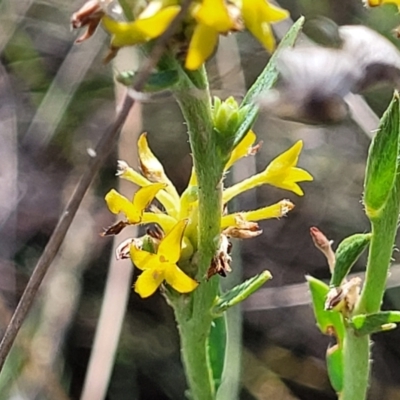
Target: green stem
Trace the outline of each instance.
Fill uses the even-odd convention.
[[[372,236],[369,250],[369,254],[364,285],[356,311],[357,314],[365,313],[369,314],[379,312],[382,301],[393,250],[393,245],[397,229],[399,210],[400,212],[400,184],[397,182],[392,190],[389,198],[384,208],[379,216],[372,220]]]
[[[344,381],[344,386],[343,391],[340,396],[340,400],[362,400],[366,398],[369,376],[369,368],[370,364],[369,360],[370,352],[370,341],[368,335],[357,337],[351,329],[347,329],[344,342],[344,364],[345,368]]]
[[[206,273],[219,245],[220,229],[220,223],[222,212],[222,188],[223,164],[218,154],[211,115],[211,103],[206,75],[204,69],[195,72],[189,73],[182,71],[179,86],[174,92],[175,97],[181,109],[187,124],[195,169],[198,181],[199,197],[198,233],[196,261],[197,273],[196,278],[201,283],[195,291],[189,295],[190,301],[184,298],[173,303],[181,339],[181,351],[192,399],[197,400],[215,399],[215,391],[208,351],[208,341],[212,320],[211,309],[218,293],[218,277],[213,277],[209,282],[205,280]]]
[[[364,314],[370,314],[379,312],[383,298],[393,250],[393,244],[395,239],[398,223],[398,218],[400,210],[400,178],[398,177],[393,186],[386,204],[376,217],[371,218],[372,231],[372,235],[364,285],[359,301],[353,315]],[[362,400],[366,398],[369,375],[370,339],[370,335],[356,337],[352,330],[348,329],[345,337],[344,350],[344,388],[342,400]]]

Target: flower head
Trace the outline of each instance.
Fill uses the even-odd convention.
[[[275,47],[275,41],[270,24],[286,19],[289,15],[288,11],[277,7],[264,0],[242,0],[242,14],[244,21],[246,27],[264,46],[268,51],[272,52]]]
[[[158,192],[166,187],[166,184],[160,183],[154,183],[139,189],[134,196],[132,201],[130,201],[124,196],[113,189],[108,192],[105,198],[107,204],[110,211],[115,214],[122,213],[125,215],[127,222],[119,222],[106,230],[103,235],[114,234],[118,233],[126,224],[139,224],[142,220],[144,211],[152,201]],[[116,226],[118,226],[119,231],[116,233]]]
[[[180,293],[187,293],[193,291],[199,284],[183,272],[177,265],[181,255],[181,247],[183,234],[187,224],[186,219],[178,222],[170,232],[160,242],[157,252],[154,254],[136,247],[135,243],[131,244],[130,253],[132,261],[142,272],[135,284],[135,291],[143,298],[148,297],[154,293],[164,280],[173,288]]]
[[[304,194],[297,182],[312,181],[313,177],[306,171],[296,166],[303,145],[302,141],[298,141],[289,149],[274,159],[267,167],[264,171],[249,178],[225,190],[223,196],[224,202],[227,202],[239,194],[245,191],[264,184],[269,184],[279,188],[291,191],[300,196]]]
[[[177,264],[184,265],[197,250],[198,234],[198,206],[199,200],[196,174],[193,170],[188,186],[180,196],[166,174],[162,165],[148,146],[147,137],[144,133],[138,140],[138,150],[142,175],[123,161],[119,161],[117,175],[136,184],[141,187],[131,201],[112,189],[106,196],[107,205],[114,214],[122,212],[126,216],[126,221],[121,221],[107,230],[105,234],[118,234],[127,224],[156,224],[159,228],[156,235],[148,235],[140,239],[128,239],[118,247],[117,256],[120,260],[129,256],[137,267],[143,271],[134,288],[143,297],[149,297],[164,281],[178,292],[187,293],[195,289],[199,283],[181,271]],[[198,280],[209,279],[216,274],[224,276],[230,271],[230,238],[249,239],[260,235],[262,231],[257,224],[259,220],[284,217],[295,205],[288,200],[282,200],[274,204],[254,210],[238,212],[221,216],[219,249],[213,258],[206,276],[197,276]],[[298,194],[303,194],[298,182],[312,180],[310,173],[296,167],[303,142],[299,142],[273,160],[264,172],[223,190],[223,202],[226,203],[241,192],[266,183],[292,191]],[[260,145],[254,145],[257,136],[250,130],[240,143],[232,150],[230,158],[225,166],[225,172],[239,159],[256,153]],[[161,205],[160,208],[151,207],[145,211],[155,196]]]
[[[190,70],[196,70],[212,55],[218,43],[219,35],[226,35],[231,32],[241,31],[247,28],[264,46],[269,51],[274,51],[275,41],[270,24],[280,21],[288,17],[287,11],[270,4],[268,0],[193,0],[186,17],[168,44],[168,49],[180,57],[185,54],[184,66]],[[76,41],[81,42],[91,36],[101,20],[104,29],[111,34],[110,53],[106,58],[106,62],[115,56],[120,47],[147,43],[163,34],[181,9],[181,0],[153,0],[146,2],[145,6],[135,5],[129,13],[133,18],[129,21],[116,20],[108,14],[107,5],[111,0],[89,0],[78,12],[73,15],[72,24],[75,29],[87,25],[89,30]]]

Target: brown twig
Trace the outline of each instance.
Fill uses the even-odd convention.
[[[124,99],[114,122],[107,127],[95,150],[96,156],[90,159],[86,168],[60,218],[33,272],[2,339],[0,346],[0,371],[1,371],[18,332],[30,309],[40,286],[49,267],[56,256],[84,196],[94,177],[104,163],[118,137],[120,131],[135,101],[127,94]],[[184,0],[180,11],[170,25],[157,41],[149,57],[138,72],[132,88],[138,92],[142,90],[153,69],[161,57],[168,41],[184,17],[189,7],[191,0]]]

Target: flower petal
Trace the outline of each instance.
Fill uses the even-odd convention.
[[[215,29],[203,24],[198,24],[195,28],[193,35],[191,39],[187,56],[185,63],[185,68],[189,70],[196,70],[210,57],[213,52],[218,40],[218,33]]]
[[[135,21],[138,29],[151,40],[161,35],[168,27],[172,21],[176,16],[179,12],[181,7],[177,5],[173,5],[164,8],[151,17],[142,19],[139,19]]]
[[[124,213],[127,219],[130,224],[136,224],[140,223],[141,218],[141,214],[140,210],[136,209],[132,203],[124,196],[117,192],[116,190],[112,189],[107,194],[105,197],[106,202],[108,207],[112,213],[117,214],[121,212]]]
[[[125,161],[119,160],[118,163],[118,167],[117,176],[123,179],[127,180],[140,186],[144,186],[151,185],[151,182],[136,171],[128,165]],[[174,201],[170,194],[163,190],[157,193],[156,197],[164,207],[168,214],[174,217],[178,215],[177,206]]]
[[[139,294],[143,299],[150,296],[154,293],[164,280],[164,271],[155,269],[149,269],[142,272],[138,278],[134,286],[135,292]]]
[[[158,268],[160,265],[159,257],[155,254],[145,251],[136,247],[134,241],[130,247],[130,257],[133,263],[138,269],[143,270]]]
[[[242,16],[246,27],[271,53],[275,47],[275,40],[270,25],[271,22],[278,22],[288,17],[289,15],[288,11],[277,7],[271,4],[266,0],[242,0]]]
[[[106,16],[103,17],[102,22],[104,27],[109,33],[113,34],[111,45],[117,48],[126,46],[130,46],[145,42],[160,36],[166,29],[178,13],[180,9],[180,6],[169,6],[156,13],[152,17],[140,19],[130,22],[122,22],[116,21]]]
[[[124,22],[116,21],[105,15],[102,19],[102,23],[105,30],[112,34],[111,45],[112,47],[117,48],[139,44],[147,41],[147,36],[141,31],[137,28],[136,21],[130,22]]]
[[[187,275],[180,269],[176,265],[172,264],[167,266],[164,274],[166,282],[176,290],[180,293],[188,293],[192,291],[198,287],[198,283]]]
[[[279,218],[285,215],[294,208],[294,204],[288,200],[282,200],[275,204],[252,211],[236,213],[227,215],[222,217],[221,222],[221,228],[223,229],[229,226],[236,227],[240,228],[243,221],[257,221],[267,219],[275,218]]]
[[[181,245],[183,234],[185,230],[188,220],[180,220],[174,227],[164,238],[161,242],[157,251],[157,255],[172,264],[178,263],[180,257],[181,251]]]
[[[299,140],[290,148],[278,156],[273,160],[271,162],[266,169],[266,174],[268,170],[270,173],[274,173],[276,170],[280,171],[283,169],[291,167],[296,165],[298,161],[299,156],[303,146],[303,141]]]
[[[143,212],[149,205],[153,200],[159,191],[165,188],[167,184],[161,183],[155,183],[143,187],[138,190],[135,194],[132,201],[134,208],[142,215]]]
[[[162,213],[144,212],[142,216],[141,224],[155,223],[157,224],[161,227],[165,234],[167,234],[170,232],[177,222],[178,221],[174,218],[168,215]]]
[[[141,170],[144,176],[152,182],[161,182],[166,184],[166,190],[174,199],[177,204],[179,203],[179,196],[173,183],[170,181],[165,172],[163,166],[150,149],[148,145],[147,136],[144,132],[140,137],[138,141],[138,151]]]
[[[251,129],[234,149],[231,154],[230,158],[225,167],[225,170],[228,170],[235,162],[244,157],[248,156],[251,152],[252,147],[256,139],[256,135],[255,134]]]
[[[195,13],[195,18],[199,23],[207,26],[221,33],[225,33],[234,28],[234,23],[230,17],[226,6],[224,0],[203,0],[201,7],[199,7]]]

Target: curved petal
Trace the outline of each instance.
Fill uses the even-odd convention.
[[[277,7],[271,4],[266,0],[242,0],[242,16],[246,27],[271,53],[275,47],[275,40],[271,28],[269,24],[275,22],[281,21],[289,16],[288,11]]]
[[[297,164],[299,156],[303,146],[302,140],[299,140],[290,148],[278,156],[267,166],[266,171],[271,171],[280,170],[294,166]]]
[[[307,171],[303,169],[293,167],[295,168],[291,168],[289,173],[285,179],[286,180],[284,181],[289,180],[297,182],[309,181],[313,181],[313,176]]]
[[[166,7],[158,12],[153,16],[148,18],[140,19],[135,21],[137,29],[142,32],[143,35],[150,39],[153,39],[161,35],[168,27],[172,21],[176,16],[179,12],[181,7],[177,5],[171,5],[173,6]]]
[[[133,242],[130,248],[130,256],[131,260],[136,267],[141,270],[155,269],[160,267],[160,261],[158,255],[154,254],[148,252],[137,248]]]
[[[195,28],[193,35],[191,39],[187,56],[185,63],[185,68],[189,70],[196,70],[210,57],[213,52],[218,40],[218,33],[215,29],[203,24],[198,24]]]
[[[165,234],[167,234],[170,232],[177,222],[178,221],[174,218],[166,214],[161,213],[145,212],[144,212],[142,216],[141,224],[155,223],[159,225],[161,227]]]
[[[187,275],[180,269],[176,265],[172,264],[165,268],[164,276],[167,283],[174,288],[177,292],[182,293],[188,293],[192,291],[198,287],[198,283]]]
[[[164,280],[164,274],[162,270],[151,269],[142,272],[138,278],[134,286],[135,292],[139,294],[143,298],[149,297],[154,293]]]
[[[247,156],[252,153],[251,152],[252,147],[256,139],[256,135],[255,134],[251,129],[234,149],[231,154],[230,158],[226,165],[224,169],[227,170],[237,161],[242,158]]]
[[[174,199],[176,203],[179,203],[179,196],[174,185],[169,179],[164,170],[163,166],[153,153],[148,145],[147,136],[145,132],[139,137],[138,144],[138,151],[141,170],[143,174],[148,179],[152,182],[161,182],[166,184],[166,190]]]
[[[116,191],[117,190],[111,189],[104,198],[106,202],[108,207],[112,213],[117,214],[121,212],[124,213],[129,223],[136,224],[140,223],[141,217],[140,210],[137,210],[133,205],[127,198]]]
[[[116,21],[105,15],[102,19],[102,23],[106,31],[107,31],[113,35],[111,42],[111,46],[118,48],[126,46],[130,46],[145,42],[148,40],[146,35],[142,31],[137,28],[136,21],[130,22],[122,22]]]
[[[165,188],[167,184],[161,183],[154,183],[143,187],[138,190],[135,194],[132,202],[135,209],[142,214],[143,212],[153,200],[159,191]]]
[[[180,220],[174,227],[164,238],[161,242],[158,249],[157,254],[158,256],[167,262],[173,264],[177,263],[180,257],[181,251],[181,245],[183,234],[187,224],[188,220]]]
[[[199,23],[207,26],[221,33],[225,33],[234,28],[234,23],[230,17],[224,0],[203,0],[202,5],[195,14],[195,18]]]

